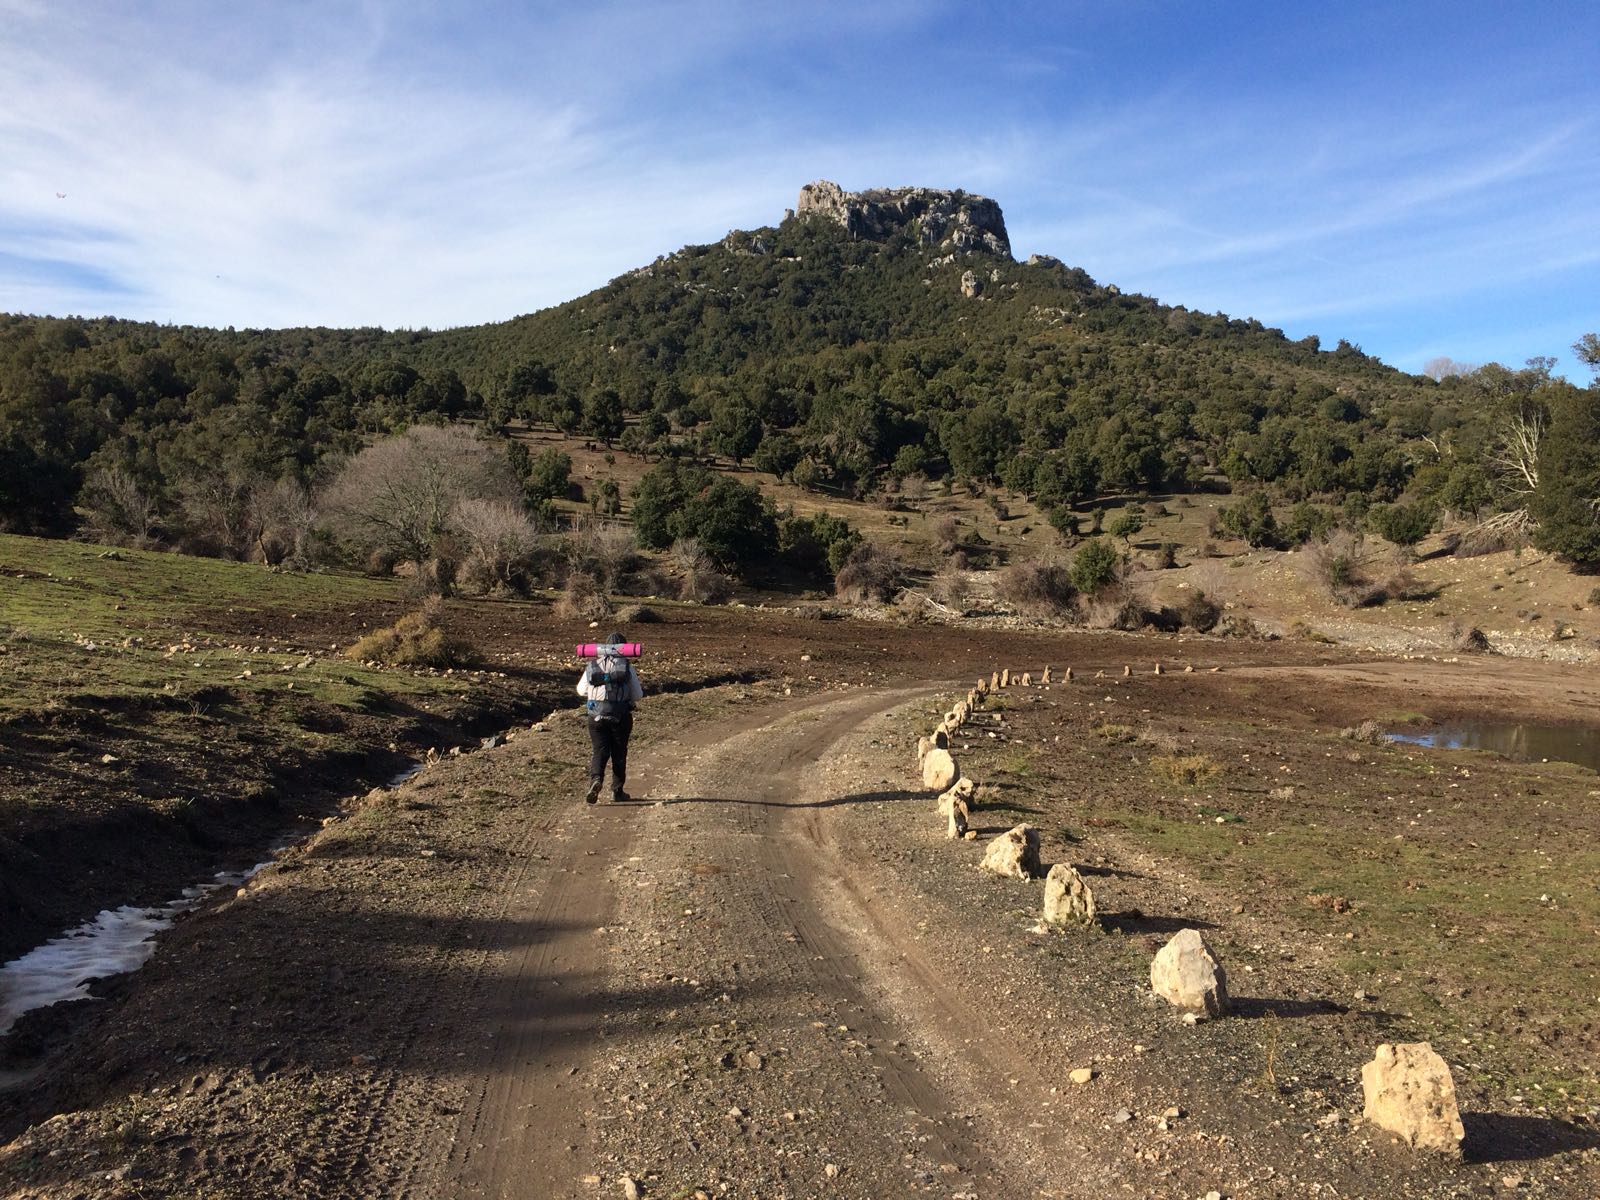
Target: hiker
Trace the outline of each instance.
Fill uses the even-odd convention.
[[[587,720],[593,751],[589,769],[590,783],[586,796],[587,803],[595,804],[602,790],[607,760],[612,765],[612,802],[626,802],[629,798],[625,791],[627,751],[633,723],[633,707],[643,696],[641,683],[630,662],[611,647],[620,647],[625,642],[621,634],[614,632],[596,648],[596,654],[579,679],[575,690],[587,703]]]

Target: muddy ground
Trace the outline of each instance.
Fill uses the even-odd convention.
[[[631,805],[584,805],[582,725],[565,708],[498,747],[447,758],[395,791],[362,801],[243,890],[177,926],[142,972],[103,986],[103,1000],[39,1013],[0,1044],[0,1196],[617,1196],[631,1180],[644,1196],[1420,1196],[1600,1194],[1595,1028],[1596,824],[1592,773],[1341,739],[1358,722],[1495,713],[1568,721],[1598,698],[1589,672],[1509,661],[1401,662],[1300,644],[915,628],[741,610],[668,609],[647,629],[646,686],[666,684],[640,710]],[[1469,1133],[1464,1163],[1415,1155],[1360,1122],[1359,1068],[1379,1041],[1426,1038],[1452,1063]],[[998,666],[1035,667],[1075,667],[1073,683],[1007,692],[957,737],[958,758],[986,788],[977,843],[949,842],[915,776],[914,743],[957,690]],[[983,841],[1020,820],[1042,830],[1045,860],[1078,863],[1101,899],[1098,929],[1069,935],[1037,929],[1041,885],[980,874]],[[1182,926],[1200,927],[1231,969],[1236,1015],[1186,1027],[1149,994],[1149,954]],[[530,637],[494,642],[498,669],[558,672],[559,646],[591,631],[529,614]],[[1212,764],[1192,785],[1164,777],[1162,760],[1195,757]]]

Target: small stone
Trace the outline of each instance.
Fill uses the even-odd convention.
[[[1126,1107],[1118,1110],[1113,1116],[1112,1120],[1116,1123],[1123,1124],[1131,1122],[1134,1118],[1132,1113]]]
[[[827,1163],[824,1168],[824,1173],[827,1178],[832,1179],[837,1178],[840,1173],[840,1169],[838,1165],[834,1163]]]
[[[1093,1068],[1085,1067],[1082,1067],[1071,1070],[1069,1077],[1074,1084],[1086,1084],[1092,1081],[1096,1076],[1096,1072]]]
[[[643,1193],[643,1188],[640,1182],[629,1176],[623,1176],[620,1181],[621,1191],[624,1200],[641,1200]]]

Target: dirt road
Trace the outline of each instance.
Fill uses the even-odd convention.
[[[505,881],[501,932],[461,1020],[498,1050],[483,1075],[467,1083],[455,1129],[437,1143],[441,1152],[392,1182],[418,1194],[590,1196],[628,1176],[663,1194],[736,1182],[738,1195],[812,1194],[887,1195],[934,1187],[942,1194],[1033,1195],[1049,1173],[1063,1177],[1053,1195],[1107,1195],[1105,1173],[1065,1172],[1060,1140],[1049,1156],[1008,1147],[1004,1165],[984,1151],[974,1108],[999,1087],[1017,1099],[1017,1074],[1034,1075],[1026,1064],[970,1038],[972,1007],[926,958],[905,915],[874,899],[880,889],[846,860],[837,842],[836,810],[862,802],[927,807],[923,798],[894,790],[838,795],[838,748],[870,718],[915,699],[913,692],[831,694],[773,715],[762,710],[658,743],[643,721],[634,775],[647,798],[570,812],[560,852],[540,867],[547,885],[530,888],[531,870],[514,870]],[[390,1140],[415,1143],[419,1130],[398,1122]],[[1031,1077],[1025,1090],[1048,1105],[1048,1084]],[[399,1145],[375,1158],[406,1158]]]

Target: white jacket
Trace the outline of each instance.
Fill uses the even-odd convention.
[[[576,684],[576,693],[586,701],[603,701],[606,697],[604,683],[594,684],[588,683],[589,671],[587,665]],[[636,703],[643,698],[642,685],[631,663],[628,663],[628,689],[625,699],[631,703]]]

